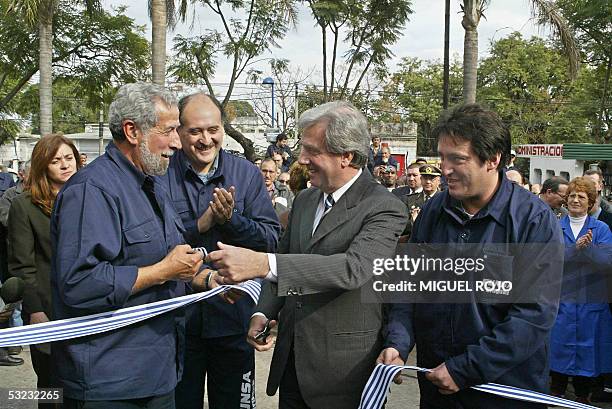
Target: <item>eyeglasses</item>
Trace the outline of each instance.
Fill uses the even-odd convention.
[[[565,201],[567,200],[567,195],[563,195],[558,192],[552,192],[557,195],[562,199]]]

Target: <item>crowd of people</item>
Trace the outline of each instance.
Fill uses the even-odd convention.
[[[255,408],[255,351],[274,350],[266,391],[270,396],[279,391],[279,408],[357,408],[362,390],[376,363],[403,364],[416,345],[417,365],[433,369],[419,375],[421,409],[474,408],[541,408],[545,407],[474,391],[469,386],[492,382],[563,396],[571,378],[578,402],[612,398],[612,314],[609,305],[612,258],[612,209],[602,196],[604,176],[597,168],[569,181],[555,176],[538,185],[528,185],[515,166],[509,130],[497,114],[477,104],[462,105],[443,113],[431,136],[438,139],[439,162],[416,159],[400,176],[398,164],[378,135],[370,138],[366,118],[348,102],[329,102],[305,111],[299,118],[300,152],[294,155],[283,132],[254,163],[223,150],[225,117],[223,106],[212,96],[199,92],[180,98],[156,84],[138,83],[121,86],[109,108],[109,126],[113,139],[102,156],[89,163],[70,140],[57,133],[39,139],[16,187],[7,181],[0,205],[0,219],[6,228],[6,270],[2,278],[21,277],[26,284],[20,314],[24,325],[118,310],[255,279],[263,285],[258,303],[232,291],[127,327],[90,336],[29,346],[38,388],[63,387],[63,405],[40,403],[38,407],[93,408],[202,408],[206,398],[210,408]],[[398,243],[415,243],[536,245],[550,242],[565,246],[565,256],[530,266],[530,274],[516,268],[509,254],[493,254],[513,280],[540,289],[542,298],[527,303],[391,304],[361,302],[362,290],[371,278],[374,259],[393,258]],[[23,365],[18,350],[0,349],[0,365]],[[0,325],[6,326],[15,311],[0,312]],[[207,248],[205,259],[195,248]],[[276,327],[276,337],[263,330]]]

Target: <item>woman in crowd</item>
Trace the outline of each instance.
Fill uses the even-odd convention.
[[[9,213],[8,223],[9,245],[9,270],[12,275],[23,278],[26,284],[24,294],[22,316],[26,325],[47,322],[51,316],[50,262],[51,258],[50,227],[50,217],[54,201],[60,189],[81,166],[79,159],[79,152],[71,141],[60,134],[53,134],[42,137],[33,149],[29,179],[23,193],[13,200]],[[53,372],[49,344],[37,344],[30,347],[32,363],[37,376],[37,388],[57,387],[53,379]],[[51,408],[55,405],[39,403],[39,408]]]
[[[577,402],[588,403],[592,378],[602,373],[612,372],[612,315],[607,303],[606,275],[610,273],[612,266],[612,233],[607,225],[589,216],[588,212],[595,203],[597,196],[595,184],[589,178],[577,177],[570,182],[567,192],[567,203],[569,214],[563,217],[560,221],[565,243],[564,269],[561,302],[557,319],[551,334],[551,393],[560,396],[564,395],[568,381],[568,377],[572,376]]]

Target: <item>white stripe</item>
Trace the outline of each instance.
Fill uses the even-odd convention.
[[[188,295],[141,305],[124,308],[115,311],[107,312],[31,325],[0,330],[0,347],[4,347],[57,341],[91,335],[112,330],[130,325],[217,295],[231,289],[236,289],[246,293],[257,303],[261,289],[260,283],[253,281],[248,281],[238,285],[216,287],[210,291]]]
[[[429,369],[412,366],[403,366],[378,364],[367,382],[362,395],[359,409],[380,409],[384,402],[391,382],[395,375],[404,369],[425,372],[429,372]],[[471,389],[511,399],[552,405],[574,409],[597,409],[597,407],[568,400],[520,388],[492,383],[488,383],[471,387]]]

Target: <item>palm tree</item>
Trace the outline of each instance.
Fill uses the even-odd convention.
[[[39,74],[40,78],[39,91],[40,116],[39,120],[40,124],[40,131],[41,135],[52,132],[52,60],[53,50],[52,46],[53,40],[53,16],[58,0],[15,0],[11,5],[10,10],[14,10],[22,14],[27,22],[33,26],[37,23],[39,34]]]
[[[53,18],[55,10],[59,3],[59,0],[14,0],[9,9],[22,14],[27,22],[32,26],[38,23],[39,39],[39,82],[40,134],[43,135],[52,132],[52,81],[53,35]],[[85,0],[84,2],[87,7],[88,12],[97,10],[99,6],[99,0]]]
[[[476,99],[477,69],[478,57],[478,33],[477,28],[484,11],[489,4],[491,0],[463,0],[461,7],[463,14],[462,25],[465,31],[464,42],[463,75],[463,95],[464,103],[473,103]],[[547,0],[530,0],[531,11],[538,24],[550,27],[561,43],[568,60],[572,79],[577,75],[579,61],[579,52],[572,31],[567,22],[556,7],[553,1]]]
[[[149,0],[149,12],[152,24],[152,82],[161,85],[165,85],[165,71],[166,49],[166,33],[168,25],[167,22],[167,4],[173,4],[173,1],[161,0]]]
[[[152,23],[152,41],[151,45],[152,55],[152,82],[161,85],[165,85],[166,65],[166,35],[169,28],[173,30],[177,22],[177,17],[180,17],[181,21],[185,21],[187,14],[187,6],[189,1],[193,2],[196,0],[178,0],[179,8],[177,11],[175,4],[175,0],[149,0],[148,3],[149,16]]]

